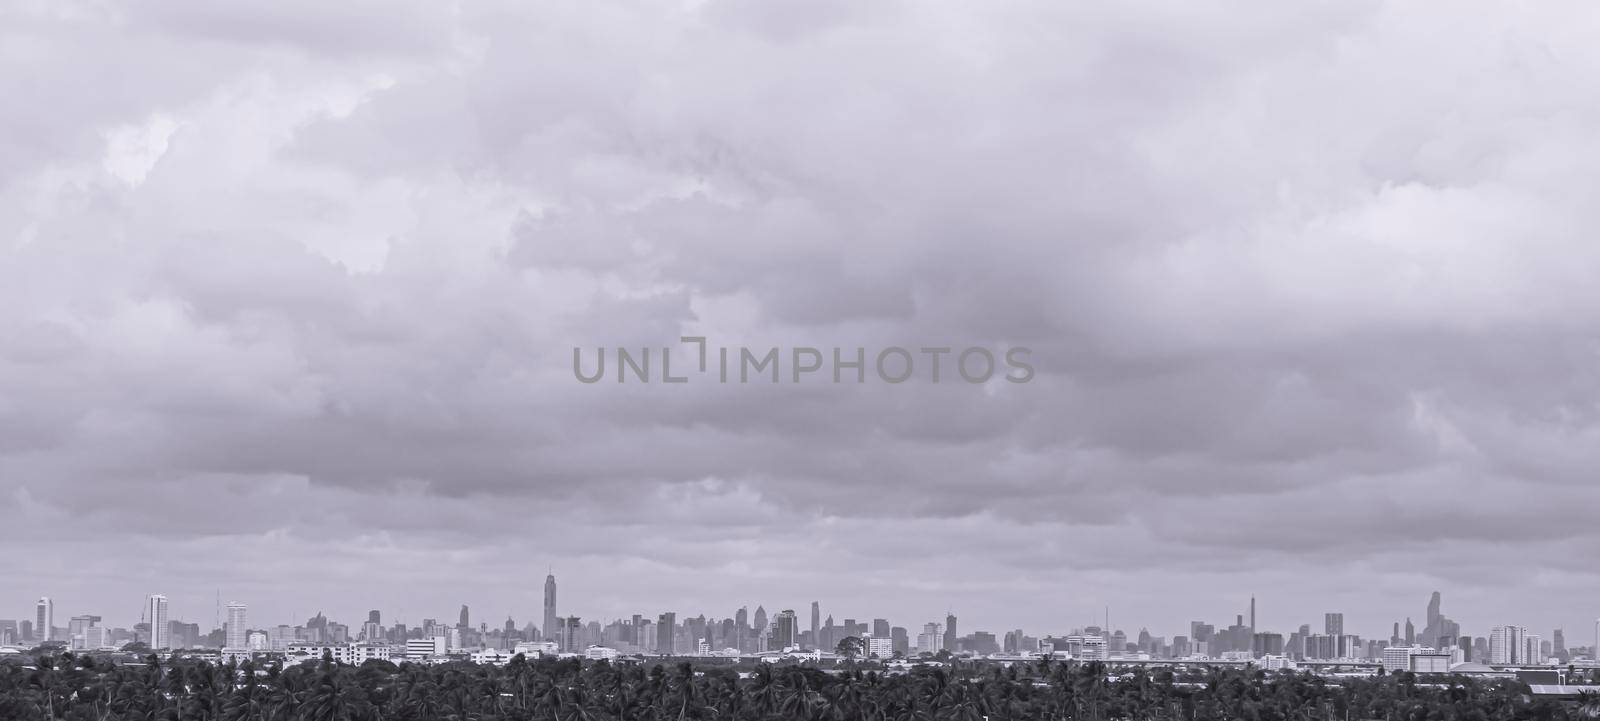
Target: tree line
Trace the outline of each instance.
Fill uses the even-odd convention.
[[[1005,667],[967,663],[895,673],[849,665],[835,670],[762,663],[743,668],[516,658],[504,666],[452,663],[433,665],[371,661],[355,667],[325,660],[293,666],[147,658],[141,663],[117,663],[101,656],[59,654],[0,664],[0,718],[9,721],[701,721],[1025,721],[1499,721],[1512,718],[1545,721],[1600,717],[1600,702],[1566,702],[1530,696],[1528,687],[1514,680],[1455,677],[1421,680],[1410,672],[1340,680],[1287,671],[1271,673],[1252,668],[1193,671],[1111,669],[1102,664],[1046,661]]]

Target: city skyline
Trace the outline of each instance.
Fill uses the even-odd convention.
[[[1533,624],[1505,619],[1497,619],[1484,625],[1483,629],[1464,626],[1440,611],[1443,592],[1433,591],[1423,613],[1428,625],[1417,635],[1410,615],[1402,615],[1392,622],[1393,638],[1409,644],[1428,645],[1442,634],[1446,639],[1461,635],[1485,640],[1502,627],[1537,629]],[[1147,631],[1153,636],[1170,639],[1192,633],[1195,625],[1206,621],[1210,628],[1223,628],[1228,618],[1192,618],[1186,628],[1171,632],[1135,620],[1123,625],[1110,621],[1109,610],[1104,608],[1105,618],[1084,623],[1069,623],[1050,628],[1030,628],[1013,625],[975,628],[970,622],[962,624],[964,628],[997,636],[1009,634],[1014,629],[1041,636],[1080,632],[1084,628],[1104,628],[1106,632],[1128,633],[1129,637]],[[1326,633],[1336,638],[1346,632],[1343,611],[1322,612],[1323,623],[1321,632],[1310,621],[1278,627],[1260,623],[1256,616],[1256,597],[1250,597],[1245,607],[1232,617],[1250,631],[1249,635],[1274,634],[1285,637],[1298,629],[1313,628],[1312,633]],[[903,630],[925,626],[931,629],[937,627],[945,646],[952,646],[955,639],[961,636],[955,627],[960,615],[948,609],[942,617],[926,620],[908,620],[896,614],[869,614],[841,622],[858,621],[863,629],[870,629],[875,621],[886,621]],[[710,620],[742,618],[752,608],[747,605],[723,614],[697,609],[669,611],[640,611],[630,615],[635,621],[641,618],[648,620],[660,613],[662,618],[685,619],[700,617]],[[247,603],[235,600],[219,608],[219,613],[224,610],[229,623],[215,630],[227,629],[225,648],[244,648],[244,633],[257,627],[234,628],[233,620],[246,618]],[[781,605],[771,612],[774,630],[792,640],[800,634],[800,617],[795,609]],[[820,628],[848,628],[837,623],[833,612],[820,599],[806,603],[818,623],[805,629],[813,640]],[[169,612],[167,595],[151,594],[145,598],[146,614],[156,613],[173,621],[193,622],[192,618],[178,618]],[[361,618],[368,619],[375,613],[382,613],[386,625],[380,625],[384,630],[395,624],[409,624],[402,616],[378,607],[364,612]],[[562,626],[539,624],[539,639],[560,640]],[[614,617],[590,617],[579,615],[585,626],[594,623],[627,622],[629,614]],[[1535,634],[1533,638],[1559,641],[1567,628],[1558,626],[1542,630],[1550,635]],[[547,575],[543,590],[543,598],[548,601],[554,597],[556,581],[553,573]],[[1569,632],[1565,636],[1577,648],[1600,640]],[[1366,641],[1388,641],[1391,637],[1350,632]],[[42,618],[44,604],[49,601],[53,614],[54,598],[39,597],[35,607]],[[298,625],[293,618],[262,624],[259,629],[283,624]],[[95,615],[97,625],[116,627],[115,619],[107,620],[101,615]],[[515,627],[519,630],[535,624],[531,617],[516,622]],[[317,612],[316,617],[339,622],[339,615]],[[458,618],[467,618],[471,604],[461,604]],[[354,638],[362,627],[360,623],[346,623]],[[500,621],[480,620],[481,628],[495,628]],[[558,610],[546,605],[540,610],[545,619]],[[435,614],[420,616],[415,622],[447,617]],[[1595,618],[1592,630],[1600,634],[1600,618]],[[555,617],[559,620],[573,614],[562,612]],[[1449,626],[1436,626],[1436,618]],[[157,636],[153,643],[165,643]],[[764,604],[756,604],[756,608],[765,609]],[[751,626],[758,634],[762,629]],[[826,615],[826,626],[820,620]]]
[[[88,614],[125,627],[143,614],[214,627],[237,600],[253,623],[393,619],[527,623],[763,610],[794,636],[811,632],[811,601],[837,621],[891,616],[915,636],[955,612],[959,633],[1110,625],[1174,637],[1195,619],[1288,632],[1305,625],[1373,638],[1510,624],[1587,639],[1600,607],[1600,242],[1599,12],[1578,0],[1518,4],[1387,1],[1268,4],[738,0],[619,4],[396,0],[348,10],[339,4],[29,0],[0,8],[0,352],[0,618],[34,619],[47,595],[55,628]]]

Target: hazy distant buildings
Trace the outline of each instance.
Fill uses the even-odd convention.
[[[1418,642],[1425,645],[1443,648],[1445,640],[1452,640],[1460,635],[1460,628],[1458,624],[1442,614],[1441,609],[1441,594],[1437,591],[1433,591],[1426,612],[1425,627]]]
[[[99,649],[106,645],[106,637],[103,628],[97,627],[102,617],[95,615],[79,615],[72,617],[69,621],[67,632],[67,638],[70,648],[80,650]]]

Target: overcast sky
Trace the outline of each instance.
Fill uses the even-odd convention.
[[[169,594],[174,616],[211,626],[217,597],[250,603],[252,625],[301,622],[319,610],[353,625],[374,607],[391,619],[453,618],[462,602],[490,624],[536,621],[547,568],[561,580],[561,611],[600,621],[633,613],[726,616],[744,604],[919,625],[955,610],[965,630],[1056,632],[1098,621],[1172,637],[1196,617],[1225,625],[1257,595],[1261,626],[1287,631],[1341,610],[1351,631],[1377,638],[1442,590],[1445,611],[1476,636],[1509,622],[1587,642],[1600,607],[1600,243],[1600,17],[1583,1],[1471,7],[1459,3],[917,2],[401,3],[13,0],[0,6],[0,583],[0,618],[29,618],[38,595],[55,596],[58,620],[86,611],[131,626],[146,593]],[[667,346],[687,334],[719,345],[1032,347],[1032,383],[579,384],[572,348]]]

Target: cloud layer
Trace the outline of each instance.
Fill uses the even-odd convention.
[[[1379,636],[1438,588],[1471,634],[1505,623],[1584,628],[1600,585],[1599,461],[1600,250],[1592,189],[1600,179],[1600,20],[1577,2],[1512,9],[1373,2],[1284,7],[1143,2],[1101,7],[1022,2],[535,3],[279,3],[257,9],[176,0],[139,4],[17,2],[0,17],[0,278],[0,500],[12,569],[0,616],[26,616],[35,595],[127,624],[144,593],[173,595],[178,616],[207,621],[216,592],[249,601],[262,624],[377,607],[415,619],[448,615],[457,604],[534,619],[545,568],[563,579],[564,610],[595,618],[669,610],[727,616],[739,605],[798,608],[817,597],[841,618],[887,616],[907,627],[954,608],[971,628],[1059,631],[1100,617],[1176,635],[1191,617],[1227,621],[1252,592],[1263,599],[1263,624],[1288,629],[1343,610],[1357,632]],[[571,348],[661,347],[689,334],[734,347],[1030,346],[1037,375],[1030,384],[578,384]]]

